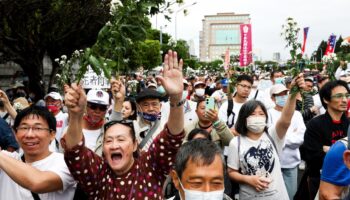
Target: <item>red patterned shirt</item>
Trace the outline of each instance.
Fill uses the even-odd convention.
[[[92,151],[84,146],[84,142],[82,141],[76,146],[65,152],[65,160],[70,171],[74,178],[80,183],[83,190],[89,195],[89,199],[102,199],[109,200],[113,199],[140,200],[163,199],[162,194],[162,186],[175,160],[175,157],[184,137],[184,133],[176,136],[169,133],[168,129],[166,126],[161,133],[154,140],[148,152],[141,154],[139,158],[136,159],[131,169],[125,174],[121,176],[116,175],[110,167],[105,159],[100,157]]]

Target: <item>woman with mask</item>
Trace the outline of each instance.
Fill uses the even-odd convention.
[[[283,109],[281,116],[274,126],[267,128],[267,123],[268,115],[265,106],[259,101],[252,100],[245,103],[240,110],[237,121],[235,125],[236,131],[240,133],[240,136],[234,138],[230,143],[228,151],[228,171],[230,178],[240,184],[239,199],[242,200],[250,199],[257,200],[285,200],[289,199],[287,191],[283,180],[279,158],[283,148],[285,136],[291,122],[292,117],[295,110],[296,99],[295,94],[289,94],[286,104]],[[300,88],[304,88],[304,82],[303,75],[301,74],[292,81],[292,86],[296,85]]]
[[[159,77],[170,98],[171,107],[169,119],[159,135],[153,141],[149,151],[141,154],[137,157],[134,156],[138,148],[133,123],[122,121],[111,121],[104,126],[103,157],[101,157],[85,147],[81,124],[83,119],[84,109],[86,105],[86,96],[82,88],[73,83],[71,87],[65,86],[66,94],[65,99],[70,115],[69,127],[67,133],[62,141],[62,143],[65,148],[65,161],[74,178],[81,184],[83,190],[88,194],[90,199],[156,199],[163,199],[161,192],[166,173],[168,174],[175,160],[175,156],[181,144],[184,137],[183,122],[184,124],[182,94],[183,89],[182,82],[182,69],[183,61],[177,62],[177,54],[170,51],[165,55],[163,76]]]
[[[199,99],[204,99],[205,97],[205,89],[206,85],[205,83],[201,81],[198,81],[194,83],[194,90],[193,94],[191,98],[192,101],[197,102],[198,102]]]

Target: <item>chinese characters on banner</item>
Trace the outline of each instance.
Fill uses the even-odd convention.
[[[97,75],[91,68],[89,65],[87,71],[82,79],[83,83],[83,88],[86,89],[93,89],[91,88],[98,89],[103,89],[110,88],[110,84],[108,79],[104,76],[103,72],[102,71],[101,75]]]
[[[240,66],[248,66],[252,61],[252,37],[251,24],[242,24],[240,25],[241,41],[240,60]]]
[[[228,47],[225,54],[224,67],[225,71],[227,71],[229,67],[230,61],[230,56],[229,49]]]

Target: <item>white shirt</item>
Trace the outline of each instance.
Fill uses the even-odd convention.
[[[95,151],[97,142],[97,138],[98,138],[101,132],[101,128],[96,130],[91,130],[83,129],[83,132],[82,130],[85,140],[85,146],[92,150],[93,151]]]
[[[324,114],[326,111],[322,104],[319,94],[315,94],[313,97],[314,105],[315,106],[319,109],[320,113],[320,114]]]
[[[184,124],[185,126],[189,124],[194,121],[198,121],[198,117],[195,111],[196,111],[196,107],[197,103],[193,101],[189,100],[186,100],[185,104],[184,102]],[[170,105],[169,100],[168,102],[164,102],[162,103],[161,114],[161,123],[164,124],[168,121],[169,116],[170,112]]]
[[[238,115],[241,108],[243,104],[244,103],[238,103],[233,100],[233,107],[232,112],[235,114],[232,114],[229,116],[229,120],[227,117],[228,101],[225,101],[221,106],[219,110],[218,116],[220,120],[225,121],[223,122],[227,123],[228,119],[231,124],[233,116],[234,115],[234,124],[235,124],[238,118]]]
[[[285,143],[280,157],[281,167],[290,169],[295,167],[300,163],[301,159],[299,149],[300,145],[303,143],[304,139],[304,135],[306,128],[301,113],[298,111],[294,111],[294,113],[291,120],[291,123],[286,133],[285,139]],[[281,116],[281,111],[279,111],[273,108],[268,110],[268,127],[275,126],[277,122]]]
[[[69,200],[73,199],[75,192],[76,187],[76,183],[70,173],[66,164],[64,160],[63,154],[53,152],[47,157],[41,160],[31,163],[32,166],[42,171],[50,171],[56,174],[61,178],[63,185],[63,190],[54,192],[39,194],[40,200]],[[4,171],[0,170],[0,200],[11,200],[9,199],[17,200],[32,200],[33,197],[30,191],[22,187],[12,180]],[[7,152],[9,156],[18,160],[21,160],[20,155],[16,152],[11,153]]]
[[[55,136],[57,141],[61,141],[60,140],[62,136],[63,131],[68,125],[68,113],[64,113],[61,111],[55,116],[56,120],[56,136]]]
[[[267,135],[267,133],[263,133],[258,140],[253,140],[245,136],[236,137],[231,140],[228,150],[228,158],[227,163],[229,167],[235,170],[241,169],[242,173],[246,175],[256,175],[260,173],[268,173],[272,181],[267,189],[261,192],[257,192],[254,188],[246,184],[240,184],[239,199],[242,200],[285,200],[289,199],[282,175],[281,168],[278,155],[282,150],[284,139],[279,139],[279,138],[274,127],[270,127],[268,131],[272,139],[276,145],[277,152],[272,142]],[[240,144],[238,149],[238,138],[240,138]]]

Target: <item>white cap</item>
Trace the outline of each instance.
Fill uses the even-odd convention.
[[[183,84],[184,84],[188,85],[188,81],[185,79],[183,79]]]
[[[44,99],[46,100],[47,97],[50,97],[56,100],[58,100],[63,101],[63,99],[61,95],[57,92],[51,92],[45,96]]]
[[[273,96],[274,94],[278,94],[285,91],[290,91],[284,86],[286,85],[280,84],[276,84],[272,86],[270,90],[270,96]]]
[[[194,88],[198,85],[205,85],[203,86],[207,85],[202,81],[198,81],[194,83]]]
[[[98,89],[91,89],[87,94],[87,102],[98,104],[105,105],[109,105],[109,94],[106,92],[102,90]]]
[[[148,88],[152,87],[157,88],[157,84],[152,82],[150,82],[149,84],[148,82],[147,88]]]

